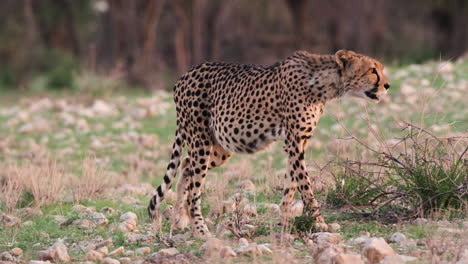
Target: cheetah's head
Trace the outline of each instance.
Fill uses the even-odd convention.
[[[383,73],[383,65],[378,61],[374,59],[351,51],[341,50],[335,53],[335,59],[342,72],[342,79],[344,86],[345,94],[355,97],[364,98],[375,102],[379,102],[382,95],[386,94],[390,86],[386,77]]]

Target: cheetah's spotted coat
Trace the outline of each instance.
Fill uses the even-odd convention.
[[[269,67],[224,63],[206,63],[198,65],[183,75],[174,87],[174,97],[177,113],[177,129],[170,162],[162,183],[158,188],[148,207],[149,215],[156,221],[160,221],[158,207],[167,191],[171,188],[178,167],[182,163],[182,174],[177,185],[177,202],[174,211],[175,218],[173,225],[181,230],[190,222],[195,236],[207,236],[209,232],[201,213],[201,191],[208,169],[220,166],[228,160],[232,153],[254,153],[265,148],[272,142],[279,140],[285,140],[284,149],[288,157],[288,170],[289,184],[285,186],[281,206],[286,216],[291,205],[295,191],[299,190],[307,210],[319,222],[324,222],[319,212],[319,205],[312,192],[312,185],[307,174],[304,156],[304,151],[322,114],[326,102],[346,94],[378,101],[390,86],[382,72],[383,68],[381,63],[371,58],[349,51],[342,50],[333,55],[316,55],[301,51],[283,61]],[[188,156],[180,162],[184,145],[188,146]]]

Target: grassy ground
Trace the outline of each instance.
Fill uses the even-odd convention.
[[[0,211],[20,217],[22,225],[0,229],[0,253],[18,247],[24,250],[23,261],[37,258],[37,252],[46,248],[59,239],[64,239],[73,260],[84,260],[86,252],[80,245],[85,242],[112,238],[114,247],[124,246],[128,251],[147,245],[155,252],[168,246],[160,241],[131,243],[126,240],[126,234],[118,229],[120,213],[133,212],[138,215],[138,230],[134,233],[153,234],[146,212],[146,206],[152,189],[144,184],[158,185],[167,165],[175,128],[175,111],[170,94],[165,92],[128,94],[122,93],[94,96],[75,92],[71,94],[33,94],[29,95],[7,94],[0,96],[0,178],[5,182],[12,178],[18,178],[17,189],[3,190]],[[378,105],[353,99],[343,99],[329,104],[307,152],[307,159],[316,182],[320,185],[318,197],[324,204],[327,200],[327,193],[332,192],[336,183],[330,175],[319,170],[332,160],[348,155],[355,158],[364,157],[358,142],[349,139],[353,136],[377,148],[381,142],[391,142],[403,135],[400,124],[404,121],[416,124],[441,137],[459,135],[466,136],[468,125],[468,96],[468,62],[439,62],[388,69],[388,73],[392,86],[386,101]],[[247,196],[250,204],[256,204],[258,215],[248,219],[256,228],[252,241],[275,244],[273,236],[281,231],[278,214],[269,212],[267,204],[278,203],[282,197],[277,188],[281,183],[286,163],[282,151],[282,146],[279,142],[265,152],[253,155],[233,157],[225,167],[210,171],[203,201],[203,212],[213,222],[212,229],[233,217],[223,213],[221,202],[237,192],[235,185],[238,181],[249,179],[255,184],[256,191]],[[467,225],[463,225],[464,215],[459,214],[448,223],[436,221],[426,225],[414,225],[407,221],[387,222],[354,214],[350,208],[328,203],[324,207],[326,221],[339,223],[342,240],[347,241],[367,231],[372,236],[388,238],[396,231],[404,233],[416,245],[395,249],[401,253],[414,255],[422,260],[431,258],[433,253],[428,246],[430,241],[458,241],[456,248],[467,247],[466,240],[461,239],[459,233],[454,234],[438,231],[444,224],[466,233]],[[119,212],[107,216],[109,223],[106,227],[84,228],[75,224],[63,225],[64,219],[70,221],[83,218],[73,207],[77,203],[99,211],[108,206]],[[199,249],[203,241],[190,239],[176,245],[180,252],[193,256],[199,263],[205,260]],[[298,239],[287,249],[298,260],[311,260],[307,246]],[[217,235],[233,246],[237,244],[236,237],[222,230]],[[21,214],[17,209],[39,206],[42,215]],[[276,254],[260,256],[259,262],[277,261],[282,258]],[[459,252],[447,250],[450,254],[444,257],[454,260]],[[250,262],[252,257],[239,257],[239,262]],[[43,187],[33,188],[29,183],[41,183]],[[169,232],[167,220],[163,231]]]

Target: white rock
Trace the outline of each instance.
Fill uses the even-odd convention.
[[[103,254],[95,250],[92,250],[88,251],[86,255],[86,259],[89,261],[93,261],[100,260],[103,258]]]
[[[23,250],[21,248],[17,248],[17,247],[12,249],[8,252],[14,256],[22,256],[23,254]]]
[[[136,229],[136,221],[132,219],[129,219],[119,224],[119,230],[123,232],[130,232]]]
[[[125,251],[124,246],[123,248],[122,246],[118,248],[109,253],[108,256],[115,256],[123,254]]]
[[[165,249],[161,249],[158,253],[158,255],[163,256],[172,256],[180,253],[179,252],[176,248],[167,248]]]
[[[135,253],[138,255],[146,255],[150,253],[151,253],[151,251],[150,247],[141,247],[143,248],[139,248],[135,250]]]
[[[333,257],[333,264],[364,264],[364,262],[359,254],[350,254],[340,253]]]
[[[337,232],[340,228],[341,227],[340,225],[336,223],[333,223],[328,225],[328,230],[333,233]]]
[[[259,244],[261,245],[258,245],[258,249],[260,250],[261,254],[272,254],[273,252],[270,248],[263,244]]]
[[[251,243],[248,245],[239,247],[233,250],[238,254],[251,256],[254,255],[256,255],[257,256],[262,254],[262,253],[258,247],[259,246],[255,243]]]
[[[43,260],[49,260],[57,262],[58,261],[68,262],[71,258],[68,254],[68,250],[61,240],[59,240],[46,250],[42,251],[41,250],[38,254],[40,259]]]
[[[314,233],[311,235],[311,239],[319,246],[321,247],[334,244],[338,244],[338,243],[340,240],[340,235],[339,233],[319,232],[318,233]]]
[[[355,245],[363,246],[367,241],[370,238],[367,236],[358,236],[360,237],[350,239],[349,241],[348,239],[348,244]]]
[[[107,255],[108,253],[108,248],[107,246],[103,246],[96,249],[96,251],[97,251],[103,255]]]
[[[120,264],[120,260],[119,262],[118,260],[106,257],[107,258],[104,258],[101,262],[101,264]]]
[[[123,214],[120,216],[120,220],[123,221],[132,220],[137,221],[137,215],[135,213],[131,212],[126,212],[128,213]]]
[[[122,258],[119,258],[120,263],[123,264],[131,264],[132,262],[132,260],[130,258],[126,257]]]
[[[3,228],[10,228],[19,226],[21,224],[21,220],[19,218],[12,216],[0,213],[0,223]]]
[[[86,218],[93,222],[94,225],[101,226],[107,226],[109,222],[108,220],[103,213],[94,212],[92,213],[87,215]]]
[[[247,239],[245,238],[240,238],[239,241],[239,246],[245,246],[249,245],[249,243]]]
[[[124,253],[123,255],[127,257],[132,256],[136,255],[135,254],[135,252],[131,250],[129,250],[125,252]]]
[[[236,257],[237,255],[235,251],[230,247],[229,246],[225,246],[221,248],[220,253],[221,258],[225,258]]]
[[[207,239],[207,240],[202,246],[200,250],[203,254],[209,257],[218,256],[219,256],[221,249],[224,245],[223,241],[214,237],[211,237]]]
[[[381,264],[398,264],[402,263],[411,262],[417,260],[417,258],[415,257],[402,255],[392,254],[394,255],[389,255],[384,258],[380,263]]]
[[[412,223],[416,225],[424,225],[428,224],[428,220],[424,218],[418,218],[414,220],[413,221]]]
[[[8,252],[4,252],[0,253],[0,262],[3,261],[14,263],[18,261],[17,258],[16,258],[13,256]]]
[[[389,241],[395,243],[396,243],[400,246],[402,246],[406,241],[406,236],[402,233],[398,232],[394,232],[390,237]]]
[[[386,256],[395,254],[393,248],[389,246],[383,238],[378,238],[372,237],[374,238],[369,238],[366,242],[364,246],[363,252],[367,259],[370,263],[378,263],[383,260]]]
[[[50,263],[52,262],[48,261],[32,260],[27,263],[29,264],[52,264]]]

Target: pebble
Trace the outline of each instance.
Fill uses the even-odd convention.
[[[114,250],[107,255],[111,256],[115,256],[123,254],[125,251],[124,246],[123,248],[122,246]]]
[[[139,248],[135,250],[135,254],[140,255],[146,255],[150,253],[151,253],[151,251],[150,247],[141,247],[143,248]]]
[[[104,258],[101,262],[101,264],[120,264],[120,260],[119,262],[118,260],[106,257],[107,258]]]
[[[86,259],[89,261],[93,261],[100,260],[103,258],[103,254],[95,250],[92,250],[88,251],[86,255]]]

